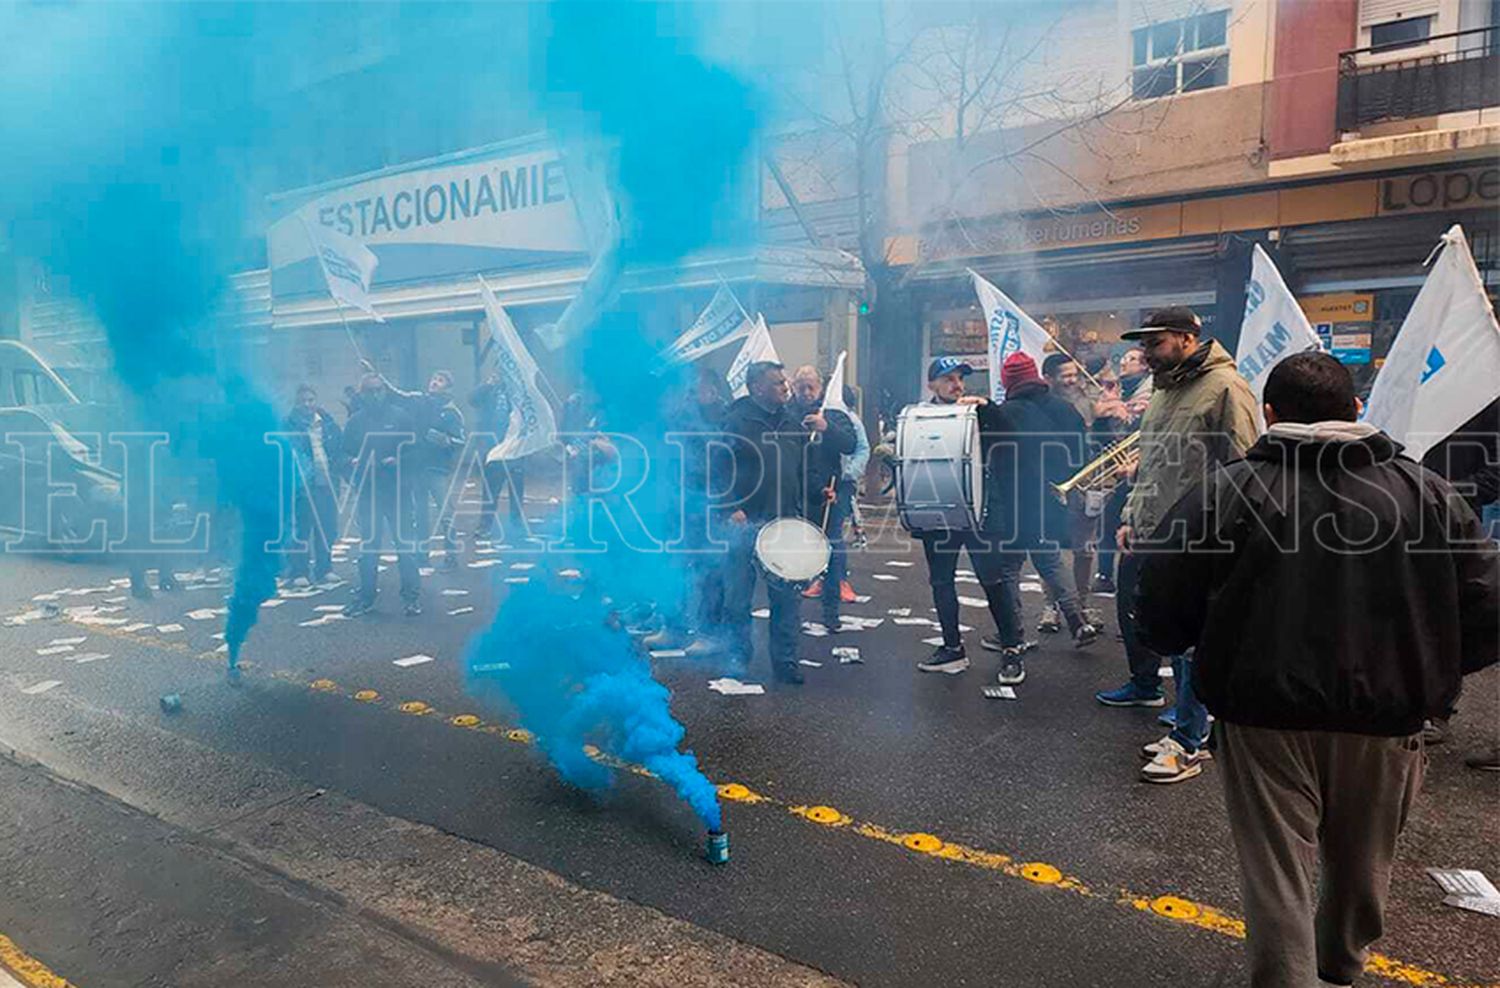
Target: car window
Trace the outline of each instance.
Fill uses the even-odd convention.
[[[37,371],[16,369],[12,374],[13,391],[16,405],[24,406],[60,403],[64,401],[63,393],[51,378]]]

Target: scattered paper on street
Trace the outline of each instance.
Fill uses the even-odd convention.
[[[82,653],[66,657],[68,660],[77,664],[85,664],[109,658],[111,653]]]
[[[752,617],[760,619],[769,619],[770,613],[768,608],[762,608],[751,611]]]
[[[399,667],[409,667],[427,663],[434,661],[434,657],[429,655],[421,654],[414,655],[395,660],[393,664]]]
[[[491,567],[499,564],[502,561],[498,559],[483,559],[471,561],[468,565],[468,568],[474,569]]]
[[[988,608],[988,603],[986,600],[977,598],[963,596],[959,596],[958,600],[961,605],[980,608]]]
[[[1483,872],[1475,869],[1457,869],[1427,868],[1426,871],[1443,890],[1453,896],[1500,899],[1500,890],[1495,887]]]
[[[839,646],[831,649],[831,654],[839,659],[840,664],[863,664],[863,660],[860,653],[860,649],[855,646]]]
[[[910,561],[898,560],[889,560],[884,564],[891,567],[905,568],[914,566],[914,563]]]
[[[62,685],[62,681],[50,680],[39,682],[22,690],[22,694],[35,695],[46,692],[58,686]]]
[[[524,584],[529,583],[530,578],[525,576],[511,576],[505,578],[504,582],[507,584]]]
[[[743,695],[759,695],[764,693],[764,688],[761,684],[744,683],[737,679],[730,677],[726,677],[708,681],[709,689],[728,696]]]
[[[47,644],[50,646],[75,645],[84,643],[87,639],[87,636],[75,636],[77,637],[59,638],[55,638]]]
[[[476,609],[472,606],[464,606],[448,610],[447,612],[449,616],[456,616],[471,613]]]
[[[799,664],[805,666],[816,668],[822,668],[823,663],[817,661],[805,659],[799,659]]]
[[[71,644],[57,645],[37,649],[35,653],[38,656],[49,656],[72,652],[75,650],[75,646]]]
[[[872,578],[878,581],[889,582],[898,580],[898,577],[890,574],[880,573],[872,574]]]
[[[682,658],[686,656],[685,649],[658,649],[649,651],[650,656],[654,659],[663,659]]]
[[[887,614],[896,617],[908,617],[911,613],[911,607],[901,607],[899,608],[891,608],[887,610]]]
[[[465,596],[469,594],[469,590],[454,588],[446,588],[441,591],[441,595],[446,596]]]
[[[184,631],[184,626],[180,624],[171,623],[157,626],[157,631],[163,633],[173,633]]]
[[[1020,581],[1019,588],[1023,591],[1040,593],[1044,592],[1044,587],[1042,583],[1034,581]]]

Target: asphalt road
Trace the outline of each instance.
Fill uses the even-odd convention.
[[[226,586],[207,584],[137,603],[117,587],[55,599],[60,606],[122,607],[88,617],[40,616],[0,630],[0,742],[18,755],[0,765],[0,932],[75,984],[254,984],[253,973],[283,957],[299,983],[810,983],[829,978],[868,985],[1217,985],[1243,982],[1236,876],[1215,769],[1177,786],[1138,783],[1138,745],[1162,734],[1153,711],[1101,709],[1091,694],[1122,679],[1125,661],[1112,635],[1083,652],[1045,635],[1016,701],[984,699],[996,662],[976,646],[989,621],[982,608],[963,607],[974,668],[962,676],[921,675],[913,669],[935,629],[895,625],[891,608],[930,615],[921,554],[893,532],[855,559],[853,582],[873,599],[845,611],[885,622],[866,631],[802,639],[806,686],[774,685],[760,657],[747,679],[766,684],[764,696],[722,697],[705,685],[718,672],[666,657],[654,663],[707,773],[722,789],[734,860],[721,869],[703,861],[701,824],[658,781],[624,771],[607,794],[583,794],[560,783],[503,709],[466,694],[459,659],[513,578],[539,574],[548,561],[509,550],[469,558],[498,563],[428,577],[423,617],[401,617],[391,568],[375,615],[303,627],[348,598],[347,588],[291,598],[261,614],[238,688],[226,683],[217,649],[223,616],[188,613],[221,607]],[[1500,721],[1500,679],[1493,671],[1469,680],[1452,745],[1433,750],[1426,791],[1401,847],[1377,984],[1500,984],[1495,921],[1446,907],[1425,866],[1477,867],[1500,879],[1500,779],[1464,769],[1461,752],[1493,739]],[[43,606],[33,595],[106,586],[121,573],[77,562],[0,555],[0,615],[23,616]],[[144,938],[115,935],[119,900],[137,901]],[[841,664],[828,653],[832,645],[859,646],[862,664]],[[157,697],[180,692],[183,711],[163,715]],[[393,661],[420,653],[434,660],[400,667]]]

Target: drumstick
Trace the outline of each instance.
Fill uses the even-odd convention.
[[[836,475],[832,475],[829,484],[825,490],[825,505],[821,529],[826,536],[827,527],[833,499],[826,496],[827,491],[833,488],[836,482]]]

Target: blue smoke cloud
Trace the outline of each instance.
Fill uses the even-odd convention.
[[[759,116],[752,87],[692,55],[692,8],[665,4],[554,2],[550,7],[541,86],[554,130],[566,139],[613,151],[611,191],[619,220],[619,264],[670,263],[695,250],[744,241],[749,155]],[[716,792],[690,752],[679,752],[685,730],[670,714],[670,692],[652,678],[650,668],[618,625],[618,609],[649,600],[666,613],[681,610],[685,596],[683,557],[631,548],[618,537],[602,553],[582,557],[590,583],[580,595],[512,592],[470,654],[471,671],[508,661],[512,668],[493,677],[473,672],[475,690],[501,690],[562,776],[575,784],[591,788],[607,784],[610,770],[587,756],[583,746],[591,741],[608,754],[643,765],[672,786],[712,831],[723,825]],[[681,501],[663,467],[674,462],[662,437],[673,428],[672,398],[686,386],[682,369],[663,375],[657,359],[664,327],[652,332],[627,300],[584,321],[574,336],[581,378],[608,431],[632,436],[638,443],[621,444],[620,489],[631,489],[649,465],[655,469],[643,496],[633,502],[647,530],[664,539],[674,532]]]
[[[114,9],[18,4],[6,12],[6,36],[32,40],[12,46],[18,57],[0,77],[0,108],[9,147],[29,149],[0,163],[5,213],[17,255],[38,262],[103,324],[118,378],[136,401],[137,426],[171,435],[174,448],[199,467],[200,481],[239,522],[240,550],[225,636],[234,663],[264,600],[275,592],[276,561],[263,547],[275,538],[279,521],[276,453],[261,440],[276,418],[228,347],[217,347],[217,314],[242,243],[258,235],[244,229],[242,204],[230,193],[245,166],[248,114],[249,47],[239,36],[248,19],[246,9],[123,5]],[[22,49],[47,52],[47,66],[36,66]]]

